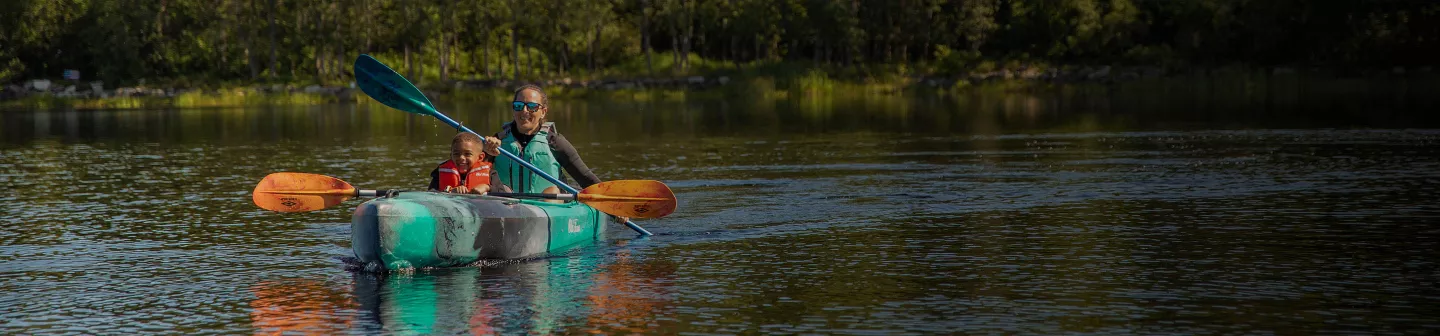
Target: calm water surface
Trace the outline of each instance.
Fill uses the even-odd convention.
[[[0,113],[0,221],[0,334],[250,333],[285,331],[336,333],[824,333],[856,334],[1017,333],[1434,333],[1440,321],[1440,139],[1434,101],[1387,95],[1293,97],[1223,104],[1118,94],[1107,96],[1007,95],[999,97],[897,98],[747,102],[743,100],[638,103],[558,101],[552,117],[603,179],[662,179],[678,193],[681,208],[668,218],[638,222],[658,235],[640,239],[618,224],[604,241],[545,259],[485,267],[440,269],[385,276],[349,271],[349,212],[358,201],[314,213],[282,214],[261,211],[249,202],[251,188],[268,172],[295,171],[335,175],[363,188],[422,188],[453,132],[437,122],[370,105],[303,108]],[[446,110],[475,129],[492,129],[508,116],[499,103],[446,104]]]

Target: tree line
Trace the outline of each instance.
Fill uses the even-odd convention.
[[[707,0],[7,0],[0,4],[0,81],[58,77],[62,69],[78,69],[89,79],[123,82],[144,78],[186,78],[211,81],[345,80],[352,57],[363,52],[378,55],[412,78],[531,78],[540,76],[596,74],[626,64],[638,70],[626,75],[664,75],[695,72],[696,60],[749,64],[771,61],[804,62],[834,66],[886,64],[958,64],[977,59],[1007,59],[1067,64],[1135,64],[1377,66],[1430,64],[1440,57],[1440,2],[1423,0]]]

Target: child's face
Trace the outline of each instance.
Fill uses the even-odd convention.
[[[482,160],[484,155],[479,144],[468,141],[464,141],[456,144],[452,144],[451,153],[451,160],[456,166],[462,170],[469,170],[475,162]]]

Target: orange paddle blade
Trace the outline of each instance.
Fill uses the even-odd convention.
[[[618,180],[599,183],[586,188],[577,195],[578,200],[605,213],[618,216],[640,218],[660,218],[675,212],[677,203],[674,193],[662,182],[651,180]]]
[[[334,206],[356,196],[356,189],[349,184],[337,178],[315,174],[282,172],[269,174],[257,185],[252,194],[253,201],[258,207],[269,210],[281,212],[301,212],[318,210]]]

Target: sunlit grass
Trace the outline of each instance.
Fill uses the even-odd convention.
[[[14,100],[0,102],[0,109],[26,110],[80,109],[84,110],[111,109],[191,108],[284,105],[314,105],[347,102],[352,102],[354,98],[348,99],[341,95],[302,93],[265,93],[244,89],[233,89],[208,92],[195,91],[178,94],[171,97],[151,96],[109,97],[96,98],[90,97],[61,97],[45,95],[34,95]]]
[[[537,74],[529,72],[504,87],[476,88],[438,82],[438,64],[431,58],[414,58],[417,83],[432,99],[453,102],[491,102],[511,99],[513,87],[539,78],[578,81],[615,80],[619,84],[597,87],[593,81],[589,87],[552,85],[544,89],[554,99],[601,99],[643,102],[718,99],[776,100],[797,99],[820,100],[866,96],[1009,94],[1054,90],[1191,91],[1253,101],[1279,94],[1278,100],[1293,99],[1285,94],[1299,88],[1342,91],[1346,88],[1363,86],[1375,79],[1309,73],[1276,75],[1263,68],[1224,67],[1202,71],[1117,80],[1059,80],[1018,78],[1023,71],[1028,77],[1040,73],[1086,74],[1088,68],[1071,65],[1059,67],[1021,57],[992,60],[959,55],[948,63],[868,64],[849,65],[807,61],[758,60],[740,63],[705,59],[691,53],[688,70],[675,66],[675,53],[654,53],[651,59],[655,70],[652,76],[643,54],[594,72],[577,67],[562,75],[553,66]],[[371,101],[356,89],[343,94],[325,93],[304,93],[300,88],[310,85],[347,88],[351,81],[339,78],[326,79],[279,77],[256,83],[237,81],[208,81],[186,78],[159,82],[151,87],[191,88],[187,92],[171,97],[65,98],[39,95],[0,102],[0,109],[120,109],[226,107],[281,105],[309,105]],[[450,79],[509,79],[510,63],[505,72],[485,77],[480,66],[473,64],[458,64]],[[399,54],[374,55],[402,73],[408,73]],[[1433,77],[1406,78],[1419,87],[1432,87]],[[680,81],[685,84],[643,85],[647,80]],[[701,75],[705,85],[692,85],[686,78]],[[468,55],[461,55],[455,61],[469,60]],[[1136,77],[1133,68],[1126,73]],[[537,57],[539,63],[550,61]]]

